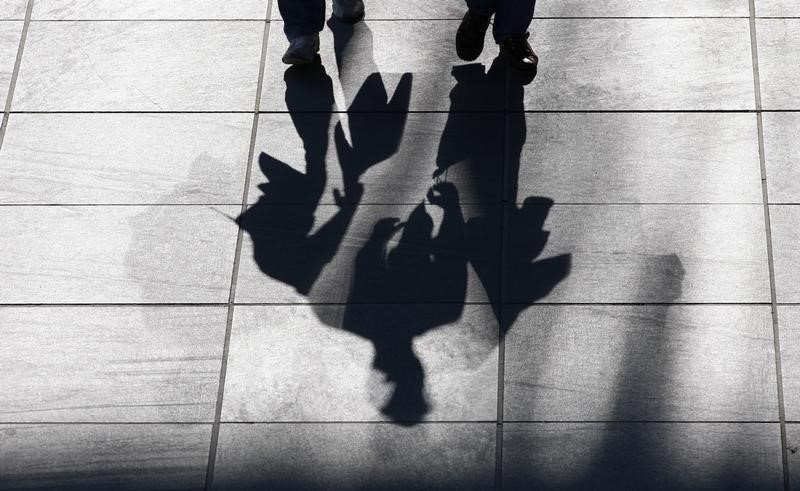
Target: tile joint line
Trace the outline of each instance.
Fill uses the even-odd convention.
[[[750,15],[749,20],[753,76],[758,138],[759,160],[761,172],[761,179],[769,276],[772,320],[778,407],[778,411],[780,430],[780,437],[784,490],[790,491],[790,479],[786,427],[785,404],[782,370],[780,336],[773,247],[769,194],[768,190],[764,140],[763,111],[758,52],[755,0],[748,0]]]
[[[231,283],[227,305],[226,327],[220,369],[217,398],[211,436],[205,480],[205,490],[210,491],[213,486],[214,475],[219,438],[223,402],[235,304],[235,296],[242,249],[244,229],[238,228],[234,259],[231,272]],[[270,30],[270,19],[272,7],[272,0],[267,3],[267,10],[265,16],[256,94],[254,105],[252,128],[247,160],[245,180],[243,187],[240,213],[244,213],[248,206],[248,195],[259,120],[259,112],[262,94],[267,52],[267,47]]]
[[[505,218],[507,213],[508,200],[507,191],[507,179],[509,147],[509,120],[510,68],[507,63],[505,68],[503,116],[503,150],[501,172],[501,189],[500,218],[499,275],[497,287],[498,291],[498,302],[496,307],[498,316],[498,342],[497,411],[495,455],[495,489],[502,490],[504,423],[504,393],[505,371],[505,339],[502,332],[503,314],[503,283],[504,261]],[[510,204],[515,207],[515,202]]]

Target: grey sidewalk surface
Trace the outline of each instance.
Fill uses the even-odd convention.
[[[332,20],[321,35],[321,65],[289,69],[279,60],[287,45],[276,3],[270,0],[0,0],[0,100],[7,101],[0,131],[0,489],[800,489],[800,40],[800,4],[795,0],[539,0],[530,39],[540,58],[539,75],[529,84],[510,71],[491,43],[472,64],[457,60],[453,38],[465,9],[461,0],[366,0],[367,19],[351,27]]]

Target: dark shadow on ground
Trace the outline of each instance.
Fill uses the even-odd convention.
[[[344,273],[338,286],[348,294],[343,316],[331,320],[318,311],[321,321],[371,340],[375,350],[373,368],[383,373],[394,390],[381,411],[393,421],[410,426],[421,421],[431,408],[425,394],[425,372],[412,346],[415,338],[435,328],[459,320],[467,300],[468,268],[475,270],[496,315],[501,330],[493,340],[496,344],[512,325],[515,317],[501,315],[501,289],[512,289],[520,304],[517,313],[552,290],[569,273],[569,255],[537,261],[549,237],[543,226],[553,200],[533,196],[522,203],[497,201],[498,192],[489,186],[475,186],[486,190],[466,220],[458,189],[446,176],[456,167],[475,182],[498,181],[497,173],[517,170],[525,136],[524,117],[506,117],[506,127],[523,124],[512,131],[506,158],[486,150],[485,135],[497,131],[496,119],[460,117],[473,100],[500,89],[514,97],[508,108],[522,108],[523,83],[509,91],[504,60],[498,59],[487,69],[482,65],[466,65],[452,70],[456,83],[450,95],[450,113],[443,132],[436,161],[432,163],[432,185],[426,196],[410,197],[418,203],[408,216],[376,217],[371,234],[358,247],[351,274]],[[402,139],[410,97],[411,75],[405,73],[390,99],[380,73],[374,71],[353,94],[347,59],[358,56],[377,70],[372,55],[372,36],[366,23],[358,24],[359,53],[350,54],[355,28],[331,20],[337,62],[348,107],[349,144],[340,122],[334,126],[333,138],[343,177],[343,190],[333,190],[337,212],[313,233],[315,216],[326,182],[325,158],[329,143],[330,119],[317,117],[313,125],[303,113],[291,114],[305,147],[306,173],[295,172],[289,165],[262,153],[258,163],[268,182],[259,186],[265,195],[236,221],[253,239],[255,261],[264,274],[292,286],[300,293],[307,296],[327,264],[336,256],[358,209],[364,189],[359,181],[365,171],[395,155]],[[332,83],[320,63],[307,67],[290,67],[286,72],[286,103],[290,111],[307,105],[306,94],[313,93],[325,107],[333,107]],[[362,116],[376,107],[383,108],[389,121],[378,130]],[[506,241],[504,266],[511,279],[500,285],[503,237]],[[428,207],[438,208],[441,220],[437,227]],[[516,189],[506,189],[506,196],[516,196]]]
[[[451,107],[440,145],[433,178],[445,179],[454,166],[467,166],[469,175],[477,181],[490,180],[492,173],[503,167],[504,179],[500,209],[492,203],[491,195],[484,195],[480,201],[484,205],[480,213],[470,219],[466,226],[467,236],[478,237],[496,230],[503,230],[502,252],[498,241],[490,254],[502,258],[502,286],[498,267],[489,262],[476,260],[471,261],[492,304],[501,329],[501,338],[510,329],[519,314],[532,303],[544,297],[569,274],[572,259],[568,255],[536,260],[545,249],[549,234],[544,225],[553,203],[552,199],[540,196],[528,197],[518,204],[518,174],[521,163],[521,152],[527,136],[526,118],[524,112],[524,86],[531,82],[529,78],[508,72],[505,60],[498,56],[487,70],[482,64],[463,65],[453,68],[453,75],[457,82],[450,95]],[[489,90],[494,90],[503,85],[507,98],[504,118],[505,156],[486,155],[482,136],[493,130],[485,125],[485,119],[467,119],[458,117],[473,99],[481,97]],[[487,251],[471,250],[470,258],[476,258]],[[500,305],[505,302],[514,302],[500,313]]]

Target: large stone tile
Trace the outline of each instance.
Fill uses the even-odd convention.
[[[528,114],[525,121],[513,116],[510,124],[526,124],[527,132],[519,161],[519,190],[514,194],[515,160],[512,155],[523,141],[511,139],[509,180],[510,196],[520,201],[530,195],[545,195],[560,203],[761,203],[762,199],[756,118],[751,114],[602,113],[563,114],[536,113]]]
[[[391,114],[355,113],[346,118],[340,113],[304,114],[261,114],[256,149],[267,153],[256,156],[249,200],[254,202],[265,193],[270,195],[270,202],[295,203],[335,203],[333,189],[343,189],[344,175],[349,179],[359,179],[365,189],[360,203],[416,203],[423,199],[437,178],[457,185],[460,203],[500,203],[504,144],[502,115],[467,113],[395,113]],[[350,136],[343,136],[345,127]]]
[[[769,306],[706,306],[531,306],[519,316],[506,337],[505,350],[505,421],[768,421],[777,419],[778,410],[771,314]],[[504,315],[515,315],[515,306],[504,306]]]
[[[615,424],[611,423],[583,424],[512,424],[504,425],[503,472],[503,489],[665,489],[758,489],[783,490],[780,431],[779,424],[662,424]]]
[[[791,489],[797,489],[800,482],[800,425],[796,424],[786,424],[786,437],[789,475],[790,477]]]
[[[524,105],[527,110],[709,110],[721,109],[736,110],[753,109],[755,103],[748,19],[562,19],[534,21],[532,44],[540,59],[538,76],[525,90]],[[518,103],[512,99],[512,107]]]
[[[409,428],[386,424],[287,424],[257,425],[223,424],[220,433],[213,490],[288,489],[304,490],[321,489],[394,489],[400,490],[467,489],[491,489],[494,481],[495,441],[495,424],[423,424]]]
[[[319,303],[452,303],[497,301],[499,282],[498,272],[500,233],[500,206],[458,206],[453,203],[405,205],[286,205],[272,204],[265,198],[237,220],[245,230],[236,294],[236,302]]]
[[[0,220],[6,231],[0,238],[0,275],[4,278],[0,293],[0,303],[71,303],[184,302],[227,302],[236,240],[236,226],[228,216],[235,216],[238,207],[139,206],[107,207],[25,207],[0,207]]]
[[[750,114],[598,113],[532,113],[524,121],[512,116],[510,123],[528,128],[519,160],[512,156],[523,141],[510,139],[509,198],[521,201],[532,194],[551,197],[557,203],[761,203],[761,171],[759,163],[756,118]],[[519,183],[516,191],[513,179],[517,174]],[[516,162],[520,163],[518,173],[515,168]]]
[[[0,425],[0,485],[1,489],[82,490],[94,489],[141,490],[167,489],[174,490],[203,490],[212,425],[182,424],[178,425]]]
[[[283,22],[272,22],[269,35],[261,109],[265,111],[305,110],[316,111],[344,110],[363,111],[395,111],[492,110],[502,110],[504,106],[505,65],[500,61],[493,63],[497,51],[488,48],[475,62],[466,65],[456,57],[454,40],[459,21],[367,21],[351,25],[332,21],[321,33],[321,59],[326,71],[321,75],[319,66],[287,69],[280,59],[289,44],[282,31]],[[286,91],[303,95],[303,97],[286,97]]]
[[[794,306],[780,306],[778,310],[778,314],[781,349],[781,359],[786,418],[792,421],[800,421],[800,307]]]
[[[17,54],[19,48],[21,32],[22,32],[23,22],[0,22],[0,100],[5,108],[5,103],[8,93]]]
[[[800,203],[800,185],[797,181],[800,177],[800,170],[797,165],[800,160],[800,144],[797,140],[798,128],[800,128],[800,113],[777,113],[765,112],[762,116],[764,136],[764,146],[767,174],[767,181],[769,193],[769,199],[771,203]]]
[[[800,207],[793,205],[771,205],[770,211],[776,290],[778,302],[800,302],[800,256],[800,252],[796,246],[800,240],[800,230],[797,225],[800,221]]]
[[[213,421],[227,312],[226,308],[80,307],[36,307],[22,308],[0,307],[0,328],[4,341],[0,349],[3,377],[0,381],[0,390],[4,395],[0,405],[0,420],[11,422],[92,422]]]
[[[800,17],[800,4],[799,4],[793,0],[757,0],[756,5],[756,14],[760,17]]]
[[[64,20],[101,20],[134,19],[266,19],[268,0],[227,0],[223,2],[212,0],[174,0],[167,2],[151,0],[37,0],[33,10],[33,19]]]
[[[264,26],[261,22],[38,22],[31,24],[14,98],[13,109],[21,111],[251,111],[254,105]]]
[[[539,2],[536,11],[536,17],[700,17],[749,16],[748,0],[652,0],[625,2],[619,2],[611,0],[590,2],[579,0],[563,0],[559,2]]]
[[[800,54],[800,19],[759,19],[756,24],[757,29],[759,60],[759,70],[763,108],[768,110],[791,109],[800,109],[800,91],[796,82],[797,76],[797,67],[796,60]]]
[[[528,303],[541,298],[550,302],[670,303],[675,302],[768,302],[770,297],[763,206],[752,205],[555,205],[547,217],[547,205],[531,200],[526,205],[509,211],[505,229],[506,240],[504,302]],[[530,263],[530,253],[539,251],[543,261]]]
[[[223,421],[426,421],[483,421],[496,419],[498,326],[492,308],[487,305],[350,305],[237,307],[231,341],[223,413]]]
[[[252,122],[252,115],[240,114],[12,114],[0,156],[0,202],[18,204],[73,204],[112,203],[126,204],[169,203],[241,203]]]
[[[0,0],[0,19],[6,19],[23,20],[25,17],[28,0]]]

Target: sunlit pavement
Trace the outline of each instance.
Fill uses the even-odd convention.
[[[0,100],[6,100],[0,150],[0,489],[800,489],[800,129],[800,4],[795,0],[539,0],[530,40],[541,61],[533,82],[512,72],[489,37],[483,55],[472,64],[456,59],[453,37],[466,8],[459,0],[367,0],[367,20],[351,26],[331,20],[321,35],[320,63],[288,69],[279,61],[287,44],[274,0],[0,0]]]

